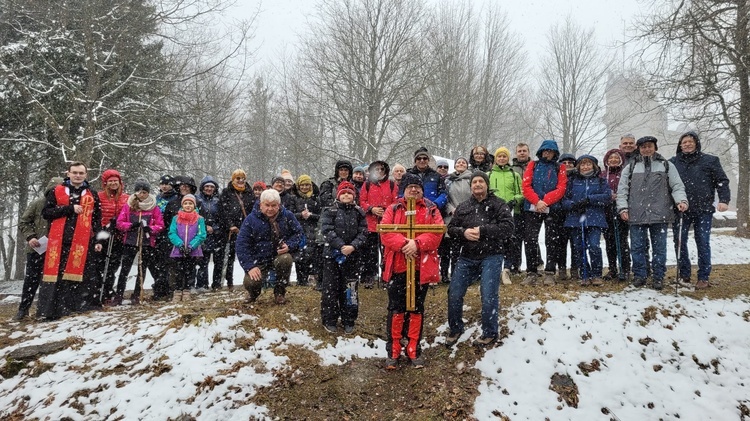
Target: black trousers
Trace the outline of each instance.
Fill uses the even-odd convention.
[[[18,311],[24,314],[28,315],[43,275],[43,269],[45,254],[41,254],[41,255],[34,251],[26,254],[26,260],[24,280],[22,289],[21,302]]]
[[[545,265],[545,271],[550,272],[554,272],[559,268],[564,268],[566,263],[562,260],[563,254],[563,247],[565,247],[567,234],[564,229],[563,225],[565,216],[563,212],[540,213],[528,211],[524,211],[526,226],[525,240],[527,244],[526,251],[527,255],[527,272],[536,273],[538,268],[530,263],[535,262],[539,262],[541,258],[538,239],[541,228],[543,222],[545,226],[545,241],[547,254]]]
[[[332,258],[328,257],[324,259],[323,265],[321,305],[321,320],[325,326],[336,325],[339,318],[344,326],[353,326],[358,316],[358,279],[356,275],[359,262],[354,254],[348,257],[344,263],[340,265]]]
[[[141,276],[145,277],[145,271],[147,268],[155,279],[158,269],[158,258],[156,249],[148,246],[142,246],[142,267],[137,269],[137,276],[134,289],[134,296],[139,296],[141,289],[140,281]],[[118,279],[116,290],[116,295],[122,297],[124,294],[127,283],[127,279],[131,270],[133,264],[136,260],[138,252],[138,248],[134,246],[125,245],[123,249],[122,258],[122,264]],[[141,268],[144,272],[141,273]]]

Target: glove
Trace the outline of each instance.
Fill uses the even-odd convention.
[[[142,232],[146,233],[150,233],[152,230],[153,229],[149,226],[145,226],[141,228]]]
[[[185,245],[181,247],[181,249],[183,256],[188,257],[192,253],[192,249],[190,246],[186,245]]]
[[[145,219],[141,219],[140,224],[144,228],[148,226],[148,221]]]
[[[516,202],[515,200],[511,200],[507,202],[507,204],[511,210],[515,208],[516,204]]]
[[[585,212],[585,211],[589,204],[589,200],[588,198],[584,198],[584,199],[580,201],[575,203],[572,207],[572,210],[580,212]]]

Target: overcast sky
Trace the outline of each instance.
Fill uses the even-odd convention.
[[[551,26],[564,19],[570,13],[579,24],[586,28],[594,27],[597,40],[600,44],[611,45],[617,40],[622,39],[625,31],[631,29],[633,19],[639,12],[638,0],[533,0],[522,2],[494,0],[473,0],[479,6],[488,1],[501,1],[502,8],[508,15],[512,30],[523,38],[525,47],[529,54],[530,63],[536,63],[543,52],[546,33]],[[317,0],[240,0],[233,18],[249,18],[260,6],[261,12],[256,23],[256,35],[252,45],[258,49],[258,57],[260,63],[271,62],[286,53],[293,52],[298,38],[306,29],[308,16],[314,16]],[[429,3],[453,0],[428,0]]]

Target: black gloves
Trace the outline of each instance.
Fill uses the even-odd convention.
[[[185,245],[180,248],[180,249],[184,257],[189,257],[193,250],[192,249],[189,245]]]
[[[573,204],[572,209],[574,211],[581,212],[581,213],[585,212],[585,211],[588,206],[590,202],[588,198],[584,198],[584,199],[580,201]]]
[[[516,201],[515,200],[511,200],[507,202],[507,204],[511,209],[512,210],[514,209],[516,205]]]

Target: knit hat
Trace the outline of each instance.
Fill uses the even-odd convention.
[[[246,178],[246,174],[244,170],[240,169],[237,169],[233,171],[231,175],[231,179],[234,180],[238,178]]]
[[[107,171],[106,169],[102,175],[102,181],[105,183],[112,178],[117,178],[122,183],[122,179],[120,173],[116,170],[112,169],[108,169]]]
[[[489,178],[486,173],[480,170],[476,170],[472,172],[472,176],[470,182],[474,180],[473,179],[480,176],[489,187]]]
[[[562,162],[567,160],[572,161],[575,163],[577,162],[576,158],[573,154],[567,153],[561,154],[558,161],[562,163]]]
[[[421,178],[417,175],[407,172],[403,177],[401,181],[401,185],[405,188],[410,185],[419,185],[420,189],[424,189],[423,182]]]
[[[467,165],[468,167],[469,161],[467,158],[463,157],[459,157],[454,160],[454,166],[455,168],[455,164],[460,160],[463,160]]]
[[[151,189],[151,187],[148,181],[142,178],[138,178],[134,183],[133,191],[136,192],[141,191],[145,191],[150,193]]]
[[[185,201],[189,201],[193,202],[194,205],[197,205],[197,202],[195,196],[191,194],[188,194],[184,196],[183,197],[181,200],[181,205],[184,204]]]
[[[271,186],[272,186],[278,182],[285,184],[285,180],[281,175],[277,176],[272,179]]]
[[[656,138],[652,136],[645,136],[640,138],[636,141],[636,145],[639,149],[641,147],[640,146],[646,143],[650,142],[654,143],[655,150],[658,150],[657,142],[658,142]]]
[[[511,155],[509,149],[505,147],[500,147],[495,151],[494,156],[496,157],[501,154],[503,154],[510,159]]]
[[[416,161],[417,158],[421,156],[424,156],[428,158],[429,160],[430,156],[426,147],[420,147],[414,154],[414,160]]]
[[[164,175],[162,176],[161,176],[159,184],[167,184],[171,185],[173,184],[175,180],[174,179],[171,175]]]
[[[439,166],[444,166],[448,167],[449,165],[448,161],[444,159],[440,159],[436,161],[436,166],[441,167]]]
[[[262,181],[256,181],[253,185],[253,190],[256,190],[254,189],[259,188],[263,190],[265,190],[269,187]]]
[[[290,171],[285,169],[281,171],[281,177],[286,180],[289,180],[294,181],[294,179]]]
[[[310,176],[305,174],[299,176],[296,183],[297,185],[306,184],[312,184],[312,180]]]
[[[354,196],[356,196],[356,191],[354,186],[351,182],[347,181],[342,181],[338,186],[336,198],[339,199],[340,195],[346,192],[350,193]]]
[[[363,166],[358,166],[354,168],[352,172],[354,173],[359,172],[364,174],[365,172],[365,167]]]
[[[587,159],[591,161],[595,167],[598,167],[598,159],[591,155],[586,154],[581,156],[576,160],[576,166],[577,166],[583,161],[581,160]]]

